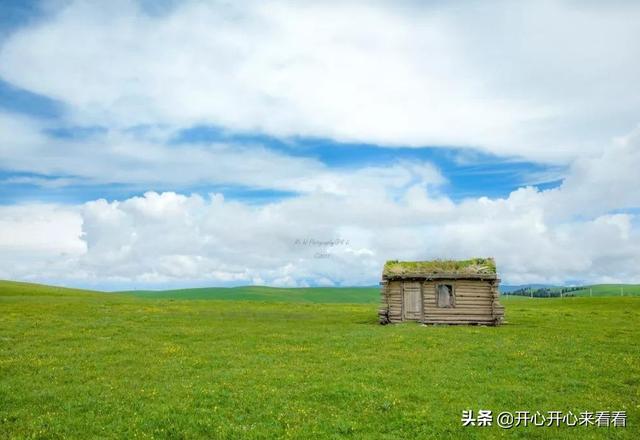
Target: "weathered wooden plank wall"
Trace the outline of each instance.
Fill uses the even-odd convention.
[[[435,282],[424,282],[423,289],[425,297],[424,323],[479,323],[486,324],[493,323],[495,319],[494,300],[494,289],[491,281],[467,280],[439,280]],[[454,300],[455,306],[450,308],[442,308],[436,306],[436,284],[449,284],[454,286]]]
[[[399,281],[390,281],[388,285],[389,318],[392,323],[398,322],[402,322],[403,318],[403,299],[402,294],[403,282]]]
[[[397,323],[406,320],[414,320],[433,324],[438,323],[461,324],[475,323],[482,324],[493,324],[502,322],[504,315],[504,307],[498,303],[499,294],[497,282],[486,280],[471,280],[459,279],[453,280],[422,281],[422,282],[393,280],[382,282],[381,297],[382,306],[387,312],[388,322]],[[451,284],[454,289],[454,307],[446,308],[436,306],[436,288],[437,284]],[[421,291],[422,296],[421,305],[416,303],[417,299],[415,293]]]

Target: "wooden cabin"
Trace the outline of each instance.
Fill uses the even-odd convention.
[[[443,260],[412,262],[388,261],[384,266],[381,283],[381,294],[382,306],[379,312],[380,323],[384,324],[408,321],[415,321],[426,324],[472,324],[495,325],[502,323],[504,316],[504,308],[499,302],[499,281],[494,258],[476,258],[468,260]]]

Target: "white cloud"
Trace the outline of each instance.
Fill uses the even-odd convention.
[[[83,221],[77,212],[53,205],[44,204],[30,205],[0,206],[0,247],[11,252],[18,251],[40,252],[51,253],[55,255],[66,254],[80,254],[87,248],[81,238],[80,229]]]
[[[550,192],[548,199],[548,211],[557,216],[567,216],[576,215],[591,216],[608,211],[640,207],[640,193],[635,189],[640,187],[640,126],[626,136],[618,138],[608,145],[600,155],[594,156],[585,156],[578,159],[572,164],[569,174],[561,187]]]
[[[614,134],[637,122],[640,99],[633,91],[640,69],[636,48],[640,35],[640,6],[634,2],[598,7],[568,2],[470,2],[458,5],[399,2],[248,2],[234,3],[181,2],[164,14],[147,15],[130,0],[104,3],[75,1],[48,19],[11,35],[0,50],[0,75],[16,85],[67,102],[74,122],[124,127],[143,123],[189,126],[200,123],[213,123],[230,130],[259,131],[278,136],[302,135],[394,145],[467,145],[504,155],[515,155],[537,160],[567,161],[586,151],[600,151],[601,145]]]
[[[378,185],[383,184],[400,189],[409,184],[429,184],[437,187],[447,181],[434,166],[427,162],[390,162],[391,166],[373,167],[335,171],[316,159],[279,153],[256,144],[204,143],[174,145],[152,134],[136,134],[126,130],[112,130],[81,139],[56,139],[43,134],[44,126],[39,122],[0,112],[0,131],[12,134],[0,141],[0,155],[4,168],[12,171],[64,177],[41,177],[23,176],[4,178],[3,183],[29,183],[52,187],[60,187],[72,184],[95,183],[121,183],[147,187],[157,185],[177,187],[200,184],[238,185],[256,189],[270,189],[303,192],[320,191],[339,194],[355,187],[376,191]]]
[[[72,279],[80,275],[77,271],[78,258],[87,252],[87,246],[82,236],[82,218],[77,209],[46,204],[0,206],[0,279],[33,278],[46,279],[47,274],[56,279]]]
[[[348,176],[336,175],[338,191],[310,190],[297,197],[257,206],[225,199],[220,193],[207,196],[152,192],[121,201],[96,200],[77,207],[28,206],[0,208],[0,258],[4,263],[3,278],[59,280],[68,283],[101,284],[118,282],[128,286],[183,284],[255,283],[281,285],[336,284],[347,285],[375,283],[385,259],[461,258],[492,255],[496,256],[503,281],[507,283],[584,281],[589,282],[640,282],[637,270],[640,263],[640,223],[636,213],[609,213],[612,204],[619,209],[637,207],[638,200],[621,190],[617,179],[603,178],[615,164],[623,162],[633,171],[639,144],[638,134],[631,134],[602,156],[576,164],[563,187],[542,192],[531,187],[520,188],[504,199],[477,198],[455,203],[445,196],[430,194],[426,182],[412,184],[391,166],[386,169],[362,170]],[[341,238],[349,241],[332,246],[301,244],[306,238],[321,241]],[[623,183],[640,188],[640,175],[624,175]],[[18,249],[26,260],[12,259]],[[423,173],[423,178],[434,178],[429,170]]]

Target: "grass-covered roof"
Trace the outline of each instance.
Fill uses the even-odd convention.
[[[399,261],[395,260],[387,261],[383,270],[383,276],[387,277],[402,276],[424,276],[444,274],[459,275],[496,275],[496,266],[493,258],[473,258],[466,260],[443,260],[421,261]]]

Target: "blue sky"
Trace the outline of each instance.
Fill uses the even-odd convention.
[[[207,127],[192,127],[179,132],[175,138],[169,141],[170,145],[220,142],[225,141],[258,143],[281,153],[294,156],[315,158],[331,168],[346,170],[364,166],[379,166],[400,161],[427,161],[436,165],[447,178],[447,182],[439,189],[454,200],[484,196],[493,197],[505,197],[521,186],[530,185],[543,189],[558,187],[561,183],[563,167],[477,153],[464,148],[423,147],[419,148],[383,148],[368,144],[346,144],[333,142],[329,139],[280,139],[257,135],[243,134],[223,134],[218,130]],[[102,197],[109,199],[128,198],[146,189],[137,185],[129,185],[116,182],[99,185],[83,183],[52,188],[31,183],[11,182],[12,178],[35,177],[47,180],[75,177],[71,175],[43,175],[6,169],[0,171],[0,203],[16,203],[25,200],[70,203],[78,203]],[[185,192],[204,194],[211,192],[223,191],[226,196],[252,202],[266,202],[294,195],[293,191],[255,190],[249,187],[234,186],[197,185],[184,187],[158,186],[152,189],[162,191],[180,190]],[[47,129],[44,134],[57,139],[83,139],[106,130],[101,127],[61,127]],[[46,101],[30,97],[22,99],[20,111],[40,117],[36,112],[46,110]],[[50,112],[43,117],[52,117]]]
[[[454,200],[484,196],[493,197],[504,197],[521,186],[532,185],[542,189],[557,187],[561,184],[564,167],[528,161],[513,157],[501,157],[476,151],[468,146],[452,147],[441,146],[401,147],[382,147],[377,144],[336,142],[328,138],[312,138],[297,136],[282,138],[250,132],[231,132],[223,128],[210,125],[197,125],[178,130],[166,144],[178,146],[185,144],[206,144],[218,142],[245,143],[259,144],[287,155],[314,158],[332,168],[346,169],[365,166],[378,166],[399,161],[428,161],[436,165],[448,179],[441,189]],[[0,203],[11,204],[23,201],[39,201],[69,203],[84,202],[102,197],[109,199],[127,198],[144,191],[144,187],[113,182],[100,185],[85,183],[52,188],[31,183],[11,182],[13,178],[33,177],[47,180],[75,177],[71,175],[43,175],[2,168],[0,172]],[[106,132],[109,127],[97,126],[69,126],[65,118],[65,108],[62,102],[15,86],[0,79],[0,106],[4,111],[45,120],[47,128],[42,130],[43,135],[56,139],[83,140]],[[160,185],[152,189],[160,191],[180,190],[185,192],[205,194],[222,190],[228,197],[256,203],[267,202],[283,197],[290,197],[295,192],[255,190],[249,187],[205,185],[174,187]],[[27,22],[31,9],[19,9],[21,20]],[[146,126],[127,128],[132,131],[144,131]]]
[[[0,107],[5,111],[28,115],[32,117],[52,119],[61,116],[63,112],[63,104],[54,100],[28,91],[14,86],[7,82],[0,80]]]
[[[633,91],[640,68],[637,53],[639,7],[631,3],[577,4],[565,1],[508,3],[500,1],[459,6],[414,2],[369,4],[311,2],[305,7],[290,1],[222,3],[117,1],[107,4],[67,1],[4,2],[0,28],[0,258],[6,263],[0,277],[99,287],[261,284],[288,285],[350,285],[375,283],[382,263],[389,258],[422,259],[495,255],[506,282],[636,281],[639,199],[628,189],[637,186],[639,97]],[[319,262],[310,250],[291,245],[300,236],[322,239],[349,235],[351,245],[332,249],[332,258]],[[357,27],[344,17],[361,16]]]

